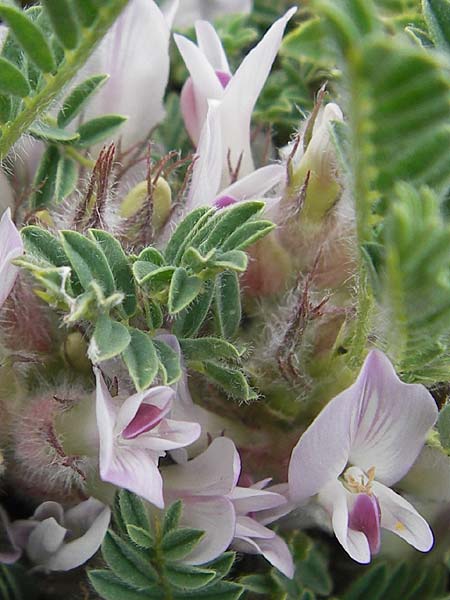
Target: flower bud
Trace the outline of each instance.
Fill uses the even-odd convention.
[[[49,310],[35,294],[29,282],[23,277],[19,276],[12,292],[5,304],[2,311],[2,317],[0,325],[0,337],[8,350],[12,351],[45,354],[51,353],[54,347],[54,336],[56,332],[53,327]]]
[[[136,216],[143,209],[146,202],[152,202],[152,223],[155,231],[160,230],[167,220],[170,214],[172,196],[170,187],[166,180],[160,176],[154,186],[150,198],[149,196],[148,185],[147,181],[143,181],[138,184],[127,194],[122,203],[120,209],[120,215],[126,219],[130,219]]]
[[[69,443],[65,448],[64,439],[70,430],[73,435],[87,434],[84,421],[82,427],[77,427],[73,421],[71,427],[61,428],[60,422],[65,414],[71,412],[70,408],[78,406],[82,407],[87,395],[82,391],[69,388],[60,388],[55,390],[43,392],[31,400],[27,399],[21,410],[17,412],[11,430],[11,459],[10,480],[20,493],[37,500],[53,500],[63,502],[73,502],[85,497],[85,483],[89,460],[84,453],[71,453],[73,449]],[[77,450],[81,449],[79,443]]]
[[[72,368],[80,373],[86,374],[90,373],[92,368],[91,363],[87,356],[88,344],[82,334],[78,331],[75,331],[68,334],[63,343],[61,349],[63,357]]]
[[[319,223],[337,200],[340,194],[340,186],[337,174],[336,156],[330,129],[334,121],[343,121],[343,114],[338,105],[331,103],[320,109],[315,119],[311,138],[305,150],[300,145],[292,160],[293,168],[291,188],[296,191],[300,189],[309,175],[308,182],[301,214],[303,218]]]

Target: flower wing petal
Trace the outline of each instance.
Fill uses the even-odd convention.
[[[270,539],[274,537],[275,533],[254,519],[250,517],[246,516],[237,516],[236,523],[235,537],[242,538],[253,538]]]
[[[108,528],[111,516],[111,511],[109,507],[102,505],[102,509],[84,534],[80,537],[61,546],[46,562],[46,568],[53,571],[66,571],[77,567],[83,564],[93,556],[99,548],[103,540]],[[89,511],[89,519],[92,515],[90,509]],[[91,503],[89,509],[93,508]],[[86,501],[82,504],[86,505]]]
[[[273,164],[262,167],[247,175],[237,180],[237,181],[221,191],[220,196],[229,196],[241,200],[246,200],[254,198],[261,198],[268,192],[281,183],[286,180],[286,169],[284,165]]]
[[[178,491],[183,495],[204,496],[229,495],[236,485],[240,472],[240,459],[234,444],[229,438],[221,437],[215,439],[203,453],[183,465],[175,465],[168,467],[164,470],[164,484],[169,492]]]
[[[384,485],[378,482],[373,482],[373,491],[378,499],[381,510],[381,527],[391,531],[406,541],[419,551],[426,552],[430,550],[434,542],[433,534],[428,524],[425,520],[414,508],[409,502]]]
[[[237,513],[243,515],[252,512],[276,508],[287,503],[286,497],[280,494],[265,490],[257,489],[253,487],[236,487],[229,496],[233,503]]]
[[[285,541],[279,535],[275,535],[269,539],[255,538],[239,538],[234,540],[232,545],[234,549],[241,552],[253,554],[260,554],[287,577],[291,579],[294,575],[295,568],[290,550]]]
[[[199,497],[184,498],[182,521],[183,525],[201,530],[205,532],[204,536],[193,550],[184,560],[189,564],[203,564],[215,559],[229,547],[235,531],[235,513],[231,501],[225,497],[217,496]]]

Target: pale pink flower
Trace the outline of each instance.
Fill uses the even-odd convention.
[[[424,444],[426,434],[436,421],[437,409],[433,398],[423,385],[401,383],[388,359],[382,352],[374,350],[370,352],[355,383],[337,396],[326,406],[302,436],[293,450],[289,467],[290,496],[294,501],[303,502],[314,496],[329,515],[336,538],[352,558],[361,563],[368,563],[380,547],[380,527],[395,533],[420,551],[427,552],[433,546],[433,535],[427,523],[408,502],[390,488],[406,474],[418,456]]]
[[[170,387],[158,386],[130,396],[120,406],[111,396],[99,369],[95,369],[97,382],[96,401],[96,411],[99,440],[99,462],[101,479],[133,492],[160,508],[164,507],[161,476],[158,467],[159,458],[165,455],[166,451],[184,447],[194,442],[200,436],[201,428],[197,423],[178,421],[167,418],[172,408],[174,392]]]
[[[175,41],[189,71],[190,75],[182,91],[181,106],[187,129],[195,145],[199,144],[200,136],[206,121],[209,101],[220,101],[218,116],[221,123],[221,152],[222,170],[224,174],[228,172],[228,159],[234,169],[240,164],[239,172],[241,176],[252,172],[254,168],[250,145],[250,125],[252,113],[258,97],[268,76],[281,42],[286,25],[297,9],[293,8],[276,21],[255,48],[246,56],[234,75],[230,71],[227,59],[220,41],[213,27],[205,21],[196,22],[197,45],[183,36],[175,35]]]
[[[15,265],[10,262],[23,254],[23,243],[19,232],[12,221],[10,209],[6,209],[0,221],[0,307],[2,306],[12,289],[19,270]]]
[[[108,529],[111,515],[110,508],[93,498],[89,499],[65,511],[60,504],[51,501],[45,502],[38,507],[30,519],[16,521],[9,525],[12,538],[16,546],[24,550],[35,567],[47,571],[66,571],[79,567],[92,557],[98,550]]]
[[[203,530],[205,534],[201,541],[186,559],[189,564],[202,564],[214,559],[227,549],[231,544],[241,551],[261,554],[288,577],[292,577],[293,573],[292,557],[285,542],[272,531],[262,524],[275,520],[270,518],[258,520],[258,511],[267,511],[287,503],[286,498],[280,494],[261,489],[268,480],[247,488],[237,486],[241,468],[240,457],[233,442],[224,436],[214,439],[205,452],[185,463],[167,467],[163,470],[164,488],[164,496],[167,501],[183,499],[183,513],[182,520],[185,525]]]

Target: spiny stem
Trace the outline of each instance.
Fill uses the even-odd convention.
[[[38,117],[46,110],[53,100],[64,87],[78,72],[94,49],[97,44],[103,37],[127,4],[129,0],[111,0],[108,6],[100,8],[98,17],[90,29],[84,29],[81,43],[75,50],[66,52],[64,61],[55,75],[46,75],[46,86],[35,96],[24,99],[25,109],[12,121],[6,123],[0,129],[1,134],[0,141],[0,160],[4,159],[13,145],[27,130]]]

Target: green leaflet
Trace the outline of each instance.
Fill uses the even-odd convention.
[[[239,283],[236,273],[227,271],[217,277],[215,287],[215,297],[216,319],[218,333],[225,338],[232,338],[237,332],[241,319],[241,305]]]
[[[99,315],[89,347],[89,358],[94,364],[114,357],[122,353],[130,343],[131,339],[130,333],[126,327],[120,323],[111,319],[105,315]]]
[[[55,179],[55,202],[59,203],[62,201],[75,190],[78,179],[78,165],[72,159],[61,156],[58,162]]]
[[[424,16],[431,36],[436,46],[450,52],[450,0],[422,0],[422,7]]]
[[[105,570],[93,570],[88,573],[89,579],[95,590],[106,600],[165,600],[165,594],[156,587],[144,590],[131,588],[124,582],[110,572]]]
[[[50,19],[50,21],[58,39],[64,48],[73,49],[78,45],[79,33],[78,23],[72,10],[72,6],[69,0],[40,0]]]
[[[19,69],[13,64],[4,58],[0,56],[0,92],[4,94],[9,94],[14,96],[23,97],[27,96],[30,92],[30,87],[27,80]]]
[[[65,98],[62,106],[58,113],[57,120],[59,127],[64,127],[68,124],[78,115],[93,96],[105,83],[109,76],[107,75],[97,75],[87,79],[74,88],[69,95]]]
[[[109,266],[105,255],[97,244],[78,233],[74,231],[61,231],[62,244],[71,264],[79,279],[81,284],[85,290],[89,289],[94,280],[102,289],[106,296],[110,296],[116,291],[113,274]]]
[[[158,583],[158,575],[155,569],[151,565],[142,552],[110,530],[106,535],[102,544],[102,552],[103,556],[114,575],[130,586],[138,588],[145,588],[154,585]]]
[[[125,116],[112,114],[92,119],[82,124],[77,131],[79,138],[76,144],[84,149],[102,141],[110,141],[117,132],[120,127],[127,119]]]
[[[38,260],[57,267],[66,266],[70,264],[65,253],[62,245],[57,238],[45,230],[35,226],[28,226],[21,229],[21,234],[24,244],[26,252]]]
[[[58,162],[60,158],[60,153],[56,146],[49,145],[45,151],[38,166],[33,183],[36,190],[31,196],[30,201],[32,208],[44,207],[50,204],[54,197],[55,189],[55,185],[58,166]]]
[[[84,26],[89,27],[97,17],[97,8],[92,0],[72,0],[72,4],[74,8],[75,12],[77,16],[80,21]]]
[[[176,257],[184,247],[186,240],[202,217],[213,212],[209,207],[201,207],[189,213],[189,214],[177,227],[170,239],[165,250],[165,257],[168,264],[174,263]]]
[[[257,394],[250,387],[244,375],[240,370],[231,368],[211,361],[203,361],[201,372],[233,398],[239,400],[247,402],[257,398]]]
[[[441,443],[444,449],[450,450],[450,405],[447,404],[444,408],[440,411],[437,425]]]
[[[114,278],[116,290],[124,294],[124,298],[122,306],[127,316],[131,316],[136,312],[137,306],[137,302],[132,270],[129,261],[120,244],[111,234],[102,230],[90,229],[89,234],[98,244],[106,257]]]
[[[220,338],[208,337],[203,337],[195,339],[180,339],[180,345],[184,355],[189,360],[209,360],[213,355],[216,359],[233,360],[239,360],[240,356],[241,356],[238,350],[230,343]]]
[[[153,342],[159,357],[161,376],[162,374],[162,380],[164,385],[174,385],[180,378],[182,373],[179,354],[167,344],[161,340],[154,339]]]
[[[246,221],[261,211],[264,207],[264,203],[257,201],[250,201],[239,203],[223,210],[218,213],[219,219],[213,230],[209,234],[206,240],[200,247],[201,252],[205,253],[214,248],[221,248],[225,241],[229,237],[235,232],[236,228],[240,226]]]
[[[168,531],[163,535],[161,548],[167,560],[179,560],[187,556],[195,547],[204,535],[203,532],[194,529],[184,528],[179,528]]]
[[[45,73],[54,72],[55,66],[54,57],[47,40],[42,30],[22,11],[0,2],[0,16],[8,25],[20,45],[30,60],[35,63],[37,67]]]
[[[193,337],[198,333],[208,314],[214,294],[214,284],[211,280],[205,283],[202,291],[192,303],[185,309],[178,314],[174,326],[174,333],[180,337]]]
[[[182,267],[178,267],[173,274],[171,281],[169,292],[168,309],[171,314],[177,314],[186,307],[198,296],[202,289],[202,281],[198,278],[194,276],[190,276],[186,270]]]
[[[30,134],[39,139],[56,143],[71,143],[77,141],[79,138],[79,134],[67,131],[65,129],[49,125],[45,123],[38,123],[29,128]]]
[[[138,392],[142,391],[148,388],[156,376],[159,364],[158,356],[152,340],[148,334],[137,329],[130,328],[131,341],[122,356],[135,386]]]
[[[142,528],[146,531],[150,531],[150,521],[146,510],[141,500],[137,496],[126,490],[121,490],[118,494],[118,499],[119,509],[123,520],[126,525],[134,525]]]

